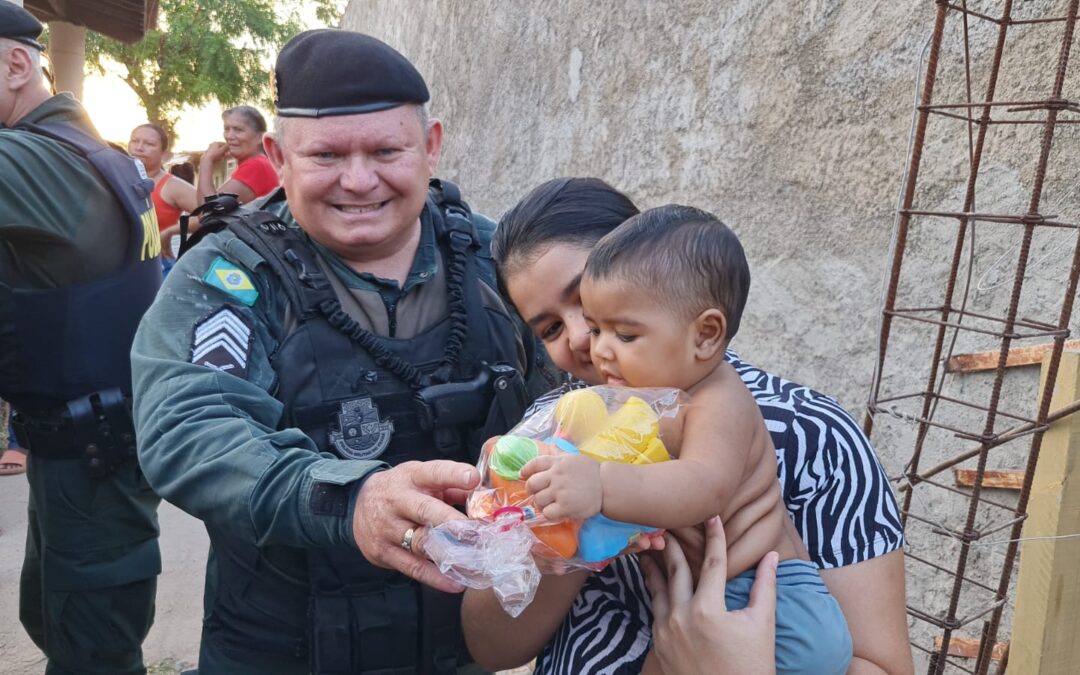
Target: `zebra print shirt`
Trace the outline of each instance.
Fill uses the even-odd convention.
[[[764,371],[742,361],[730,350],[726,355],[758,403],[777,452],[779,482],[789,512],[813,560],[822,569],[855,564],[901,548],[904,542],[897,503],[883,470],[863,432],[847,412],[832,398]],[[605,569],[591,576],[573,603],[568,616],[538,658],[535,673],[546,675],[620,675],[640,672],[651,641],[651,612],[648,594],[635,556],[617,559]],[[570,384],[539,399],[533,406],[541,405],[581,384]]]

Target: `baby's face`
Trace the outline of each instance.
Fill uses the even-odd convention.
[[[618,280],[594,280],[585,275],[580,288],[585,320],[591,332],[591,358],[604,383],[615,386],[644,387],[672,387],[687,390],[703,377],[701,365],[695,358],[693,321],[681,316],[674,307],[668,306],[646,290]]]

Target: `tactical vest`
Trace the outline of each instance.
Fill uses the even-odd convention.
[[[153,301],[163,276],[157,255],[142,260],[146,223],[154,224],[154,212],[150,197],[154,185],[127,155],[68,125],[23,124],[13,127],[62,142],[85,157],[98,171],[124,209],[129,233],[124,266],[105,278],[57,288],[21,288],[0,283],[0,395],[32,422],[39,413],[50,418],[49,430],[29,429],[31,451],[59,458],[78,458],[87,444],[104,453],[121,452],[126,456],[134,453],[133,432],[123,399],[131,395],[130,349],[140,318]],[[80,414],[89,425],[93,418],[108,417],[114,433],[102,433],[96,428],[79,434]],[[124,435],[123,448],[114,447]]]
[[[467,208],[452,184],[434,182],[427,203],[446,270],[449,311],[444,319],[408,340],[374,335],[351,319],[303,234],[264,211],[242,212],[224,216],[227,226],[266,260],[285,290],[294,324],[270,359],[279,381],[274,396],[284,404],[281,428],[298,427],[323,451],[347,459],[379,459],[393,465],[409,460],[449,459],[473,463],[485,436],[505,432],[524,412],[524,386],[513,365],[519,361],[517,331],[506,312],[483,305],[476,256],[479,242]],[[328,675],[359,673],[451,673],[468,660],[460,632],[460,597],[425,588],[398,573],[373,566],[355,549],[301,551],[284,547],[259,548],[236,543],[223,532],[211,532],[221,588],[213,614],[226,635],[238,630],[245,633],[242,648],[307,654],[313,674]],[[341,516],[348,511],[344,492],[314,510]]]

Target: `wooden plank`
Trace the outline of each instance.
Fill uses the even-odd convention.
[[[1028,512],[1023,531],[1019,566],[1008,669],[1009,675],[1025,675],[1035,673],[1075,673],[1080,662],[1080,642],[1077,638],[1077,628],[1080,624],[1080,576],[1077,572],[1077,562],[1080,558],[1080,539],[1074,535],[1080,531],[1080,435],[1080,415],[1071,415],[1053,423],[1044,436],[1032,484]],[[1062,357],[1050,410],[1057,408],[1080,398],[1080,353],[1066,352]],[[1046,379],[1046,364],[1044,360],[1042,379]]]
[[[951,636],[947,654],[953,656],[964,658],[977,658],[981,640],[976,638],[961,637],[954,635]],[[1008,654],[1009,642],[1005,641],[996,643],[992,649],[991,658],[996,661],[1000,661]],[[934,651],[940,650],[943,640],[943,636],[934,636]]]
[[[955,354],[946,361],[946,373],[966,373],[992,370],[997,367],[1000,350],[971,353]],[[1045,355],[1049,354],[1053,346],[1052,342],[1009,349],[1005,367],[1014,367],[1041,363]],[[1066,340],[1064,349],[1080,349],[1080,339],[1075,340]]]
[[[983,488],[996,488],[1018,490],[1022,488],[1024,472],[1019,470],[988,470],[983,471]],[[975,484],[976,470],[957,468],[954,472],[956,487],[971,487]]]

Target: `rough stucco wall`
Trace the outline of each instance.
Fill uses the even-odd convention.
[[[711,210],[735,228],[746,247],[754,279],[736,349],[745,358],[835,396],[860,419],[872,380],[885,269],[907,152],[915,84],[936,11],[933,0],[897,2],[887,0],[622,2],[614,0],[462,3],[394,0],[352,0],[342,26],[370,33],[397,47],[420,67],[433,91],[432,110],[448,127],[440,174],[460,183],[474,207],[496,217],[542,180],[565,175],[600,175],[645,207],[680,201]],[[991,127],[980,177],[977,212],[1026,213],[1041,127]],[[982,224],[964,249],[969,308],[1000,316],[1006,309],[1019,240],[1017,227]],[[961,210],[967,180],[968,138],[963,122],[931,119],[915,206],[939,210]],[[940,305],[956,231],[952,222],[922,220],[912,227],[898,305]],[[1012,27],[997,101],[1048,97],[1060,28]],[[1066,230],[1037,236],[1019,315],[1056,321],[1073,236]],[[882,391],[894,395],[924,387],[933,341],[925,326],[894,324]],[[1078,135],[1070,125],[1059,132],[1042,212],[1080,223],[1080,181],[1067,157],[1076,155]],[[912,425],[885,418],[875,428],[874,442],[890,476],[899,474],[913,449]],[[964,99],[960,21],[949,20],[935,102]],[[1032,368],[1010,371],[1002,401],[1007,410],[1033,415],[1038,372]],[[941,608],[951,589],[947,579],[909,568],[909,598],[914,604]],[[971,23],[974,91],[982,91],[995,36],[993,25]],[[947,376],[943,392],[985,404],[989,396],[988,376]],[[923,493],[914,504],[961,529],[964,501]],[[998,544],[973,551],[971,578],[997,579],[1004,547]],[[924,468],[968,445],[936,431],[928,440]],[[936,546],[943,564],[953,564],[957,550],[909,524],[912,547]],[[1063,14],[1061,0],[1036,0],[1016,6],[1025,18]],[[990,468],[1022,467],[1027,447],[1014,444],[993,455]],[[958,352],[996,348],[996,340],[963,334],[955,344]],[[968,6],[997,14],[1000,2],[969,0]],[[927,647],[933,631],[919,623],[912,636]],[[956,419],[981,430],[981,416],[960,414]],[[977,525],[997,522],[995,514],[978,513]],[[1066,97],[1073,91],[1074,67],[1066,83]],[[1008,635],[1011,602],[1001,632]],[[959,631],[974,636],[981,623]]]
[[[860,3],[806,3],[800,10],[785,3],[735,2],[626,3],[622,2],[444,3],[353,0],[342,26],[368,32],[392,43],[418,64],[433,91],[432,112],[444,121],[448,132],[439,173],[460,182],[475,208],[497,217],[539,181],[563,175],[598,175],[629,194],[643,207],[682,201],[714,211],[737,230],[747,249],[754,277],[744,328],[734,344],[739,352],[797,380],[814,383],[856,409],[865,399],[873,356],[871,336],[893,208],[906,144],[915,61],[926,32],[925,10],[916,3],[878,3],[876,13],[860,9]]]

